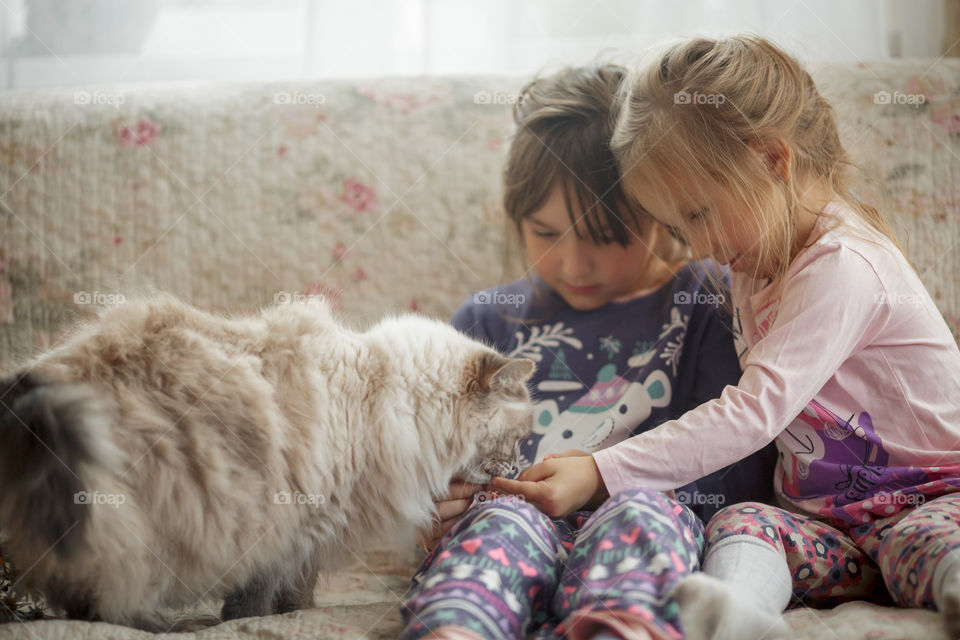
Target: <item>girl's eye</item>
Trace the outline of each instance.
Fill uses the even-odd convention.
[[[689,221],[696,221],[704,218],[708,214],[708,210],[709,209],[705,208],[694,212],[689,215]]]
[[[683,245],[687,247],[687,242],[684,238],[679,232],[676,228],[668,226],[667,229],[668,233],[676,240]]]
[[[534,230],[533,235],[540,238],[554,238],[558,235],[556,232],[542,231],[538,230]]]

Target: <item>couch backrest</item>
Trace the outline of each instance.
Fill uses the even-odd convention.
[[[471,292],[517,274],[505,266],[503,221],[499,198],[501,168],[512,125],[511,106],[523,78],[440,78],[266,85],[215,85],[10,92],[0,94],[0,170],[4,175],[0,211],[0,368],[9,369],[17,358],[48,346],[94,304],[154,287],[170,290],[204,308],[231,311],[249,309],[297,295],[325,294],[352,320],[369,321],[385,313],[413,309],[446,318]],[[960,61],[927,61],[819,67],[813,73],[839,109],[844,137],[859,162],[880,181],[863,189],[863,197],[882,200],[932,295],[955,331],[960,313],[960,203],[955,185],[960,174]]]

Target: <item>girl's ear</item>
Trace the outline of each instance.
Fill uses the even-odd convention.
[[[746,143],[757,160],[764,168],[767,173],[775,180],[782,182],[786,180],[789,174],[790,164],[792,160],[792,151],[782,138],[773,138],[765,140],[753,139]]]

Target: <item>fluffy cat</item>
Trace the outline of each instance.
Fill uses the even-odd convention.
[[[195,604],[200,598],[224,598],[221,619],[268,614],[312,606],[316,578],[381,539],[412,540],[414,530],[435,518],[433,499],[444,493],[453,476],[483,482],[517,464],[518,444],[532,429],[532,410],[525,382],[535,367],[529,360],[506,358],[443,323],[412,315],[385,319],[362,334],[339,326],[324,303],[279,305],[255,316],[227,318],[207,313],[166,295],[110,308],[14,376],[0,382],[0,526],[9,538],[8,555],[25,573],[23,581],[72,616],[159,630],[169,628],[159,609]]]

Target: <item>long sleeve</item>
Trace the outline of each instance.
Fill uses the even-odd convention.
[[[770,320],[744,359],[743,374],[738,385],[726,387],[720,397],[696,407],[677,419],[593,454],[610,494],[631,486],[670,490],[711,473],[757,451],[781,434],[851,354],[869,344],[887,315],[886,306],[878,303],[886,291],[868,259],[840,243],[812,248],[796,260],[780,289],[782,297],[763,305]],[[735,305],[741,307],[745,301],[734,298]]]
[[[704,327],[699,336],[699,345],[694,369],[687,373],[692,381],[690,391],[680,402],[680,415],[720,396],[725,386],[737,384],[742,374],[734,345],[730,314],[721,306],[708,308],[704,316]],[[773,477],[777,454],[775,445],[771,443],[752,454],[695,481],[697,496],[688,497],[691,503],[700,503],[703,512],[697,513],[706,521],[723,506],[749,501],[769,502],[773,496]],[[711,433],[707,437],[717,433],[716,425],[710,425]]]

